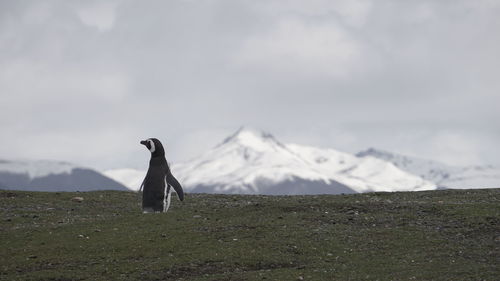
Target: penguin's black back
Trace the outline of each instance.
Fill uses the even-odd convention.
[[[144,181],[143,194],[143,201],[142,205],[143,209],[147,208],[151,208],[154,212],[159,212],[163,211],[165,194],[166,176],[169,170],[168,165],[164,156],[163,157],[152,157],[150,161],[149,168],[146,177]]]

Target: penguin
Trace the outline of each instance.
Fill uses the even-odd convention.
[[[151,157],[148,170],[144,180],[140,187],[139,192],[143,189],[142,207],[144,213],[157,212],[167,212],[170,205],[171,187],[173,187],[180,201],[184,201],[184,193],[182,187],[175,177],[172,174],[165,157],[165,152],[163,146],[159,140],[155,138],[150,138],[139,143],[143,145],[151,152]]]

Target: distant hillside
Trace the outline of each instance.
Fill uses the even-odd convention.
[[[88,168],[78,167],[72,164],[66,162],[50,161],[45,160],[39,161],[22,161],[0,160],[0,189],[28,190],[33,191],[80,191],[103,190],[128,190],[125,186],[118,182],[94,170]]]
[[[370,148],[357,154],[358,157],[372,157],[393,163],[398,168],[433,182],[442,188],[464,189],[477,188],[500,188],[500,168],[491,165],[477,166],[453,166],[444,164],[436,161],[407,156],[378,149]]]

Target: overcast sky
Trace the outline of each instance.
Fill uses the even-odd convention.
[[[333,148],[348,152],[374,147],[458,165],[500,163],[500,1],[491,0],[409,1],[362,0],[244,1],[231,0],[223,1],[33,1],[1,0],[0,6],[0,158],[19,158],[64,160],[101,169],[129,167],[145,168],[150,155],[138,141],[151,136],[160,138],[166,147],[168,161],[175,162],[187,160],[210,148],[243,125],[270,132],[282,141]]]

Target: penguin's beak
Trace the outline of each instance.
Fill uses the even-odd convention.
[[[146,146],[147,145],[147,141],[145,140],[143,140],[139,143]]]

